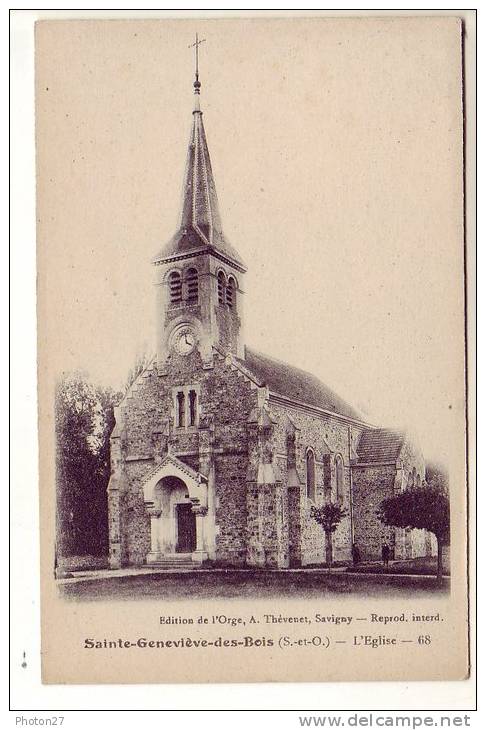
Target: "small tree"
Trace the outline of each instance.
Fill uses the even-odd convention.
[[[438,548],[437,559],[437,578],[441,580],[443,573],[443,546],[449,544],[450,536],[450,516],[449,499],[446,487],[440,480],[434,479],[430,483],[424,482],[422,487],[408,489],[393,497],[384,500],[380,505],[377,514],[380,520],[385,524],[391,526],[405,528],[425,529],[432,533],[436,536]]]
[[[322,528],[325,534],[325,543],[326,563],[329,570],[331,569],[333,558],[332,532],[335,532],[342,519],[346,516],[347,512],[338,504],[329,502],[319,507],[311,506],[311,516]]]

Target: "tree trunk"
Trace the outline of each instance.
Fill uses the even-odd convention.
[[[325,532],[325,542],[326,562],[329,572],[331,569],[333,559],[332,550],[333,552],[332,543],[332,532]]]
[[[443,576],[443,545],[441,540],[437,539],[437,580],[441,580]]]

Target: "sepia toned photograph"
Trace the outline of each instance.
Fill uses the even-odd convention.
[[[468,677],[465,262],[463,190],[463,23],[458,17],[346,17],[39,21],[36,25],[36,119],[41,537],[44,682],[316,681],[359,679],[459,679]],[[205,663],[187,661],[204,651]]]

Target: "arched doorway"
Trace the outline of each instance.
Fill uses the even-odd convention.
[[[189,496],[188,488],[183,480],[175,476],[168,476],[161,479],[154,488],[154,495],[160,507],[160,514],[157,519],[152,525],[152,530],[157,531],[156,540],[158,547],[158,552],[167,553],[192,553],[196,548],[196,516],[193,511],[193,506]]]
[[[207,479],[172,455],[167,455],[161,463],[155,465],[153,469],[147,473],[142,483],[146,510],[150,517],[150,526],[151,548],[147,558],[148,563],[157,563],[171,557],[191,556],[192,561],[202,562],[208,558],[206,533],[208,494]]]

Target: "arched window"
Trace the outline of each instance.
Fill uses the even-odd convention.
[[[221,306],[225,303],[225,299],[226,281],[225,275],[223,271],[219,271],[217,279],[218,293],[218,302]]]
[[[187,272],[186,278],[187,290],[187,301],[190,305],[198,302],[198,271],[194,268],[190,268]]]
[[[315,466],[315,457],[313,451],[309,449],[306,455],[306,477],[307,497],[315,502],[316,491]]]
[[[180,391],[177,394],[177,418],[176,423],[179,428],[184,428],[185,424],[185,396],[184,392]]]
[[[336,474],[336,500],[339,504],[343,501],[344,493],[344,469],[343,460],[341,456],[337,455],[335,460]]]
[[[286,434],[287,455],[287,459],[288,467],[295,467],[296,463],[296,442],[295,431],[291,431]]]
[[[331,454],[326,450],[323,455],[323,473],[324,495],[326,502],[332,502],[332,487]]]
[[[182,301],[182,283],[181,276],[179,272],[174,271],[170,274],[169,279],[169,294],[171,303],[178,303]]]
[[[189,425],[192,426],[196,425],[197,413],[197,393],[193,390],[189,390]]]
[[[233,308],[235,304],[235,298],[236,286],[234,278],[230,277],[228,281],[226,292],[226,302],[229,308]]]
[[[172,391],[173,403],[174,427],[177,429],[190,429],[198,426],[200,414],[200,398],[199,394],[200,390],[198,385],[186,385],[184,386],[175,386]]]

